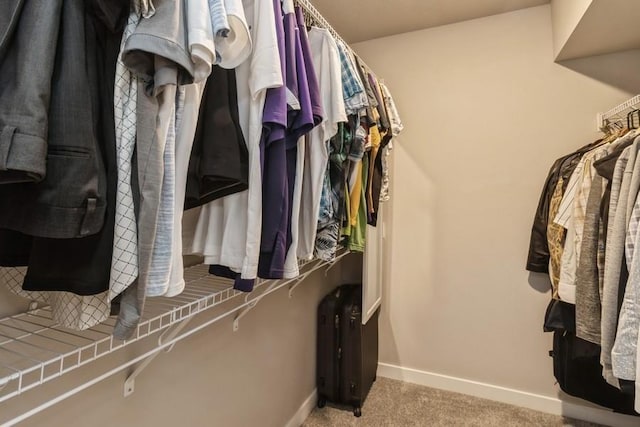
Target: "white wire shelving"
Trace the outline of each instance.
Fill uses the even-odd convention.
[[[39,308],[23,313],[0,319],[0,403],[26,392],[145,338],[158,334],[157,344],[150,350],[30,410],[2,425],[13,425],[61,401],[126,368],[136,365],[124,384],[124,396],[133,393],[135,379],[140,373],[162,350],[170,351],[176,343],[226,317],[235,314],[233,329],[238,330],[241,318],[261,301],[264,297],[285,287],[289,287],[289,298],[295,290],[311,273],[321,269],[329,269],[350,252],[341,250],[335,260],[329,262],[318,260],[300,262],[300,276],[293,279],[273,280],[258,280],[252,293],[246,293],[232,289],[234,281],[210,275],[206,264],[186,268],[184,273],[186,285],[184,292],[175,297],[148,298],[143,317],[131,339],[124,341],[117,340],[111,334],[116,321],[114,316],[94,327],[83,331],[70,330],[53,322],[50,307]],[[191,328],[185,328],[195,316],[225,304],[225,310],[218,310],[214,317]]]
[[[626,115],[629,111],[639,107],[640,105],[640,95],[637,95],[609,110],[605,112],[597,114],[597,125],[599,130],[606,126],[610,122],[614,120],[622,118],[626,118]]]

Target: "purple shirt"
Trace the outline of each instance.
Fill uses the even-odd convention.
[[[298,100],[300,108],[299,110],[290,110],[287,138],[287,145],[288,149],[297,149],[297,143],[299,138],[303,135],[311,131],[315,124],[313,106],[308,74],[307,57],[304,52],[302,37],[304,25],[301,29],[293,13],[285,14],[284,26],[286,35],[287,47],[286,45],[287,55],[286,84],[288,89],[295,95]]]
[[[266,93],[262,122],[263,124],[262,143],[268,147],[272,142],[283,140],[285,136],[285,130],[287,126],[287,106],[286,87],[283,86],[275,88],[269,88]],[[285,75],[285,67],[286,63],[284,54],[285,44],[282,10],[281,9],[280,0],[273,0],[274,5],[275,23],[275,27],[280,57],[281,68],[283,76]],[[262,158],[263,164],[266,159]]]
[[[263,130],[261,143],[262,177],[263,175],[261,244],[258,271],[258,276],[267,279],[279,279],[283,277],[287,248],[287,232],[289,228],[290,206],[287,166],[286,132],[288,123],[287,85],[277,88],[268,89],[263,114]],[[275,24],[283,76],[287,76],[287,50],[281,5],[281,0],[273,0],[275,19]]]
[[[267,91],[263,121],[263,158],[263,210],[261,250],[258,269],[259,278],[278,279],[284,277],[284,267],[286,256],[292,241],[291,230],[292,212],[291,212],[297,166],[297,148],[299,138],[311,131],[313,127],[321,122],[323,113],[317,79],[311,58],[310,50],[301,8],[296,8],[296,13],[288,13],[283,18],[280,0],[274,0],[276,19],[276,28],[285,83],[284,87]],[[297,100],[299,109],[287,105],[286,94],[287,89]],[[283,116],[286,130],[283,130]]]
[[[296,7],[296,15],[299,28],[301,47],[306,70],[307,84],[309,91],[314,121],[314,125],[318,125],[322,122],[324,113],[320,93],[319,85],[312,59],[310,46],[306,29],[302,8]]]

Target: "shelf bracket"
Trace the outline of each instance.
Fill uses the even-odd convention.
[[[324,264],[326,264],[326,262],[322,260],[318,259],[319,260],[315,260],[315,264],[306,271],[300,275],[297,279],[294,279],[294,283],[290,286],[289,291],[289,298],[292,298],[294,293],[295,289],[301,285],[303,281],[307,279],[307,278]]]
[[[338,262],[342,258],[350,252],[346,251],[336,256],[335,260],[329,261],[317,260],[316,264],[298,278],[295,281],[289,288],[289,298],[292,298],[295,289],[302,284],[303,281],[312,273],[323,266],[323,264],[327,266],[324,272],[325,278],[328,274],[329,270],[333,268]]]
[[[280,280],[273,280],[271,284],[258,296],[249,302],[249,298],[251,294],[247,294],[245,298],[245,303],[248,303],[248,305],[238,313],[234,319],[233,324],[233,331],[236,332],[239,330],[239,324],[240,320],[254,308],[266,294],[267,294],[275,287],[279,284]]]
[[[288,293],[288,297],[291,299],[293,296],[294,291],[307,277],[306,273],[296,279],[293,283],[289,288]]]
[[[313,267],[295,279],[292,280],[293,283],[289,288],[288,294],[289,298],[292,298],[294,292],[297,287],[301,285],[303,281],[305,281],[312,272],[314,272],[319,265],[322,264],[322,261],[319,261]]]
[[[129,375],[125,381],[124,386],[124,397],[130,396],[135,390],[135,381],[145,368],[150,365],[155,358],[160,355],[161,351],[157,351],[146,358],[138,365],[135,368]],[[171,341],[178,336],[181,331],[188,325],[193,318],[193,316],[182,321],[173,327],[166,330],[158,337],[158,346],[162,346],[166,342]],[[170,352],[175,346],[175,342],[163,350],[166,353]]]
[[[337,255],[335,259],[328,263],[328,265],[324,272],[326,278],[326,276],[328,276],[329,271],[344,257],[350,253],[350,251],[346,251],[342,253],[341,254]]]
[[[256,299],[252,301],[249,305],[239,312],[234,319],[233,324],[233,331],[236,332],[239,330],[239,323],[241,319],[257,305],[261,297],[257,297]]]

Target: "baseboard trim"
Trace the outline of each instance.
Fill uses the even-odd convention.
[[[285,427],[300,427],[308,417],[316,406],[317,400],[317,389],[314,389],[313,391],[307,398],[286,425]]]
[[[399,380],[420,385],[474,396],[519,406],[543,412],[616,427],[637,427],[640,423],[639,418],[614,413],[607,410],[564,401],[559,399],[475,381],[383,363],[378,363],[378,376]]]

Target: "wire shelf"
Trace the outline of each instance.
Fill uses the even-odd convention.
[[[184,269],[185,290],[175,298],[160,297],[148,298],[142,318],[132,338],[122,341],[112,337],[112,331],[117,319],[113,315],[102,323],[83,331],[72,330],[61,326],[52,319],[52,311],[48,306],[0,319],[0,403],[81,367],[128,345],[162,331],[167,333],[172,325],[176,334],[165,343],[161,334],[157,346],[147,356],[188,336],[205,326],[244,308],[234,321],[234,330],[237,330],[238,320],[267,295],[285,286],[290,286],[290,294],[311,273],[321,268],[330,268],[350,251],[341,250],[334,261],[327,262],[316,259],[299,261],[300,276],[292,279],[276,280],[257,280],[253,292],[247,293],[233,289],[233,280],[210,275],[207,265],[198,265]],[[243,303],[233,305],[231,309],[193,330],[178,335],[187,322],[198,314],[235,299],[244,294]],[[31,412],[36,412],[52,402]]]
[[[602,129],[607,123],[616,119],[625,118],[629,110],[637,108],[640,104],[640,95],[637,95],[609,110],[603,113],[599,113],[597,116],[597,121],[598,129]]]
[[[115,316],[111,317],[101,324],[84,331],[71,330],[60,326],[52,320],[52,314],[49,307],[33,310],[0,320],[0,403],[80,367],[127,345],[154,334],[213,307],[228,301],[239,295],[250,295],[233,289],[233,281],[209,275],[207,265],[198,265],[184,270],[186,286],[184,292],[178,296],[171,298],[161,297],[148,299],[143,316],[132,338],[125,341],[116,340],[111,334],[115,323]],[[264,286],[265,282],[258,282],[255,289]]]

